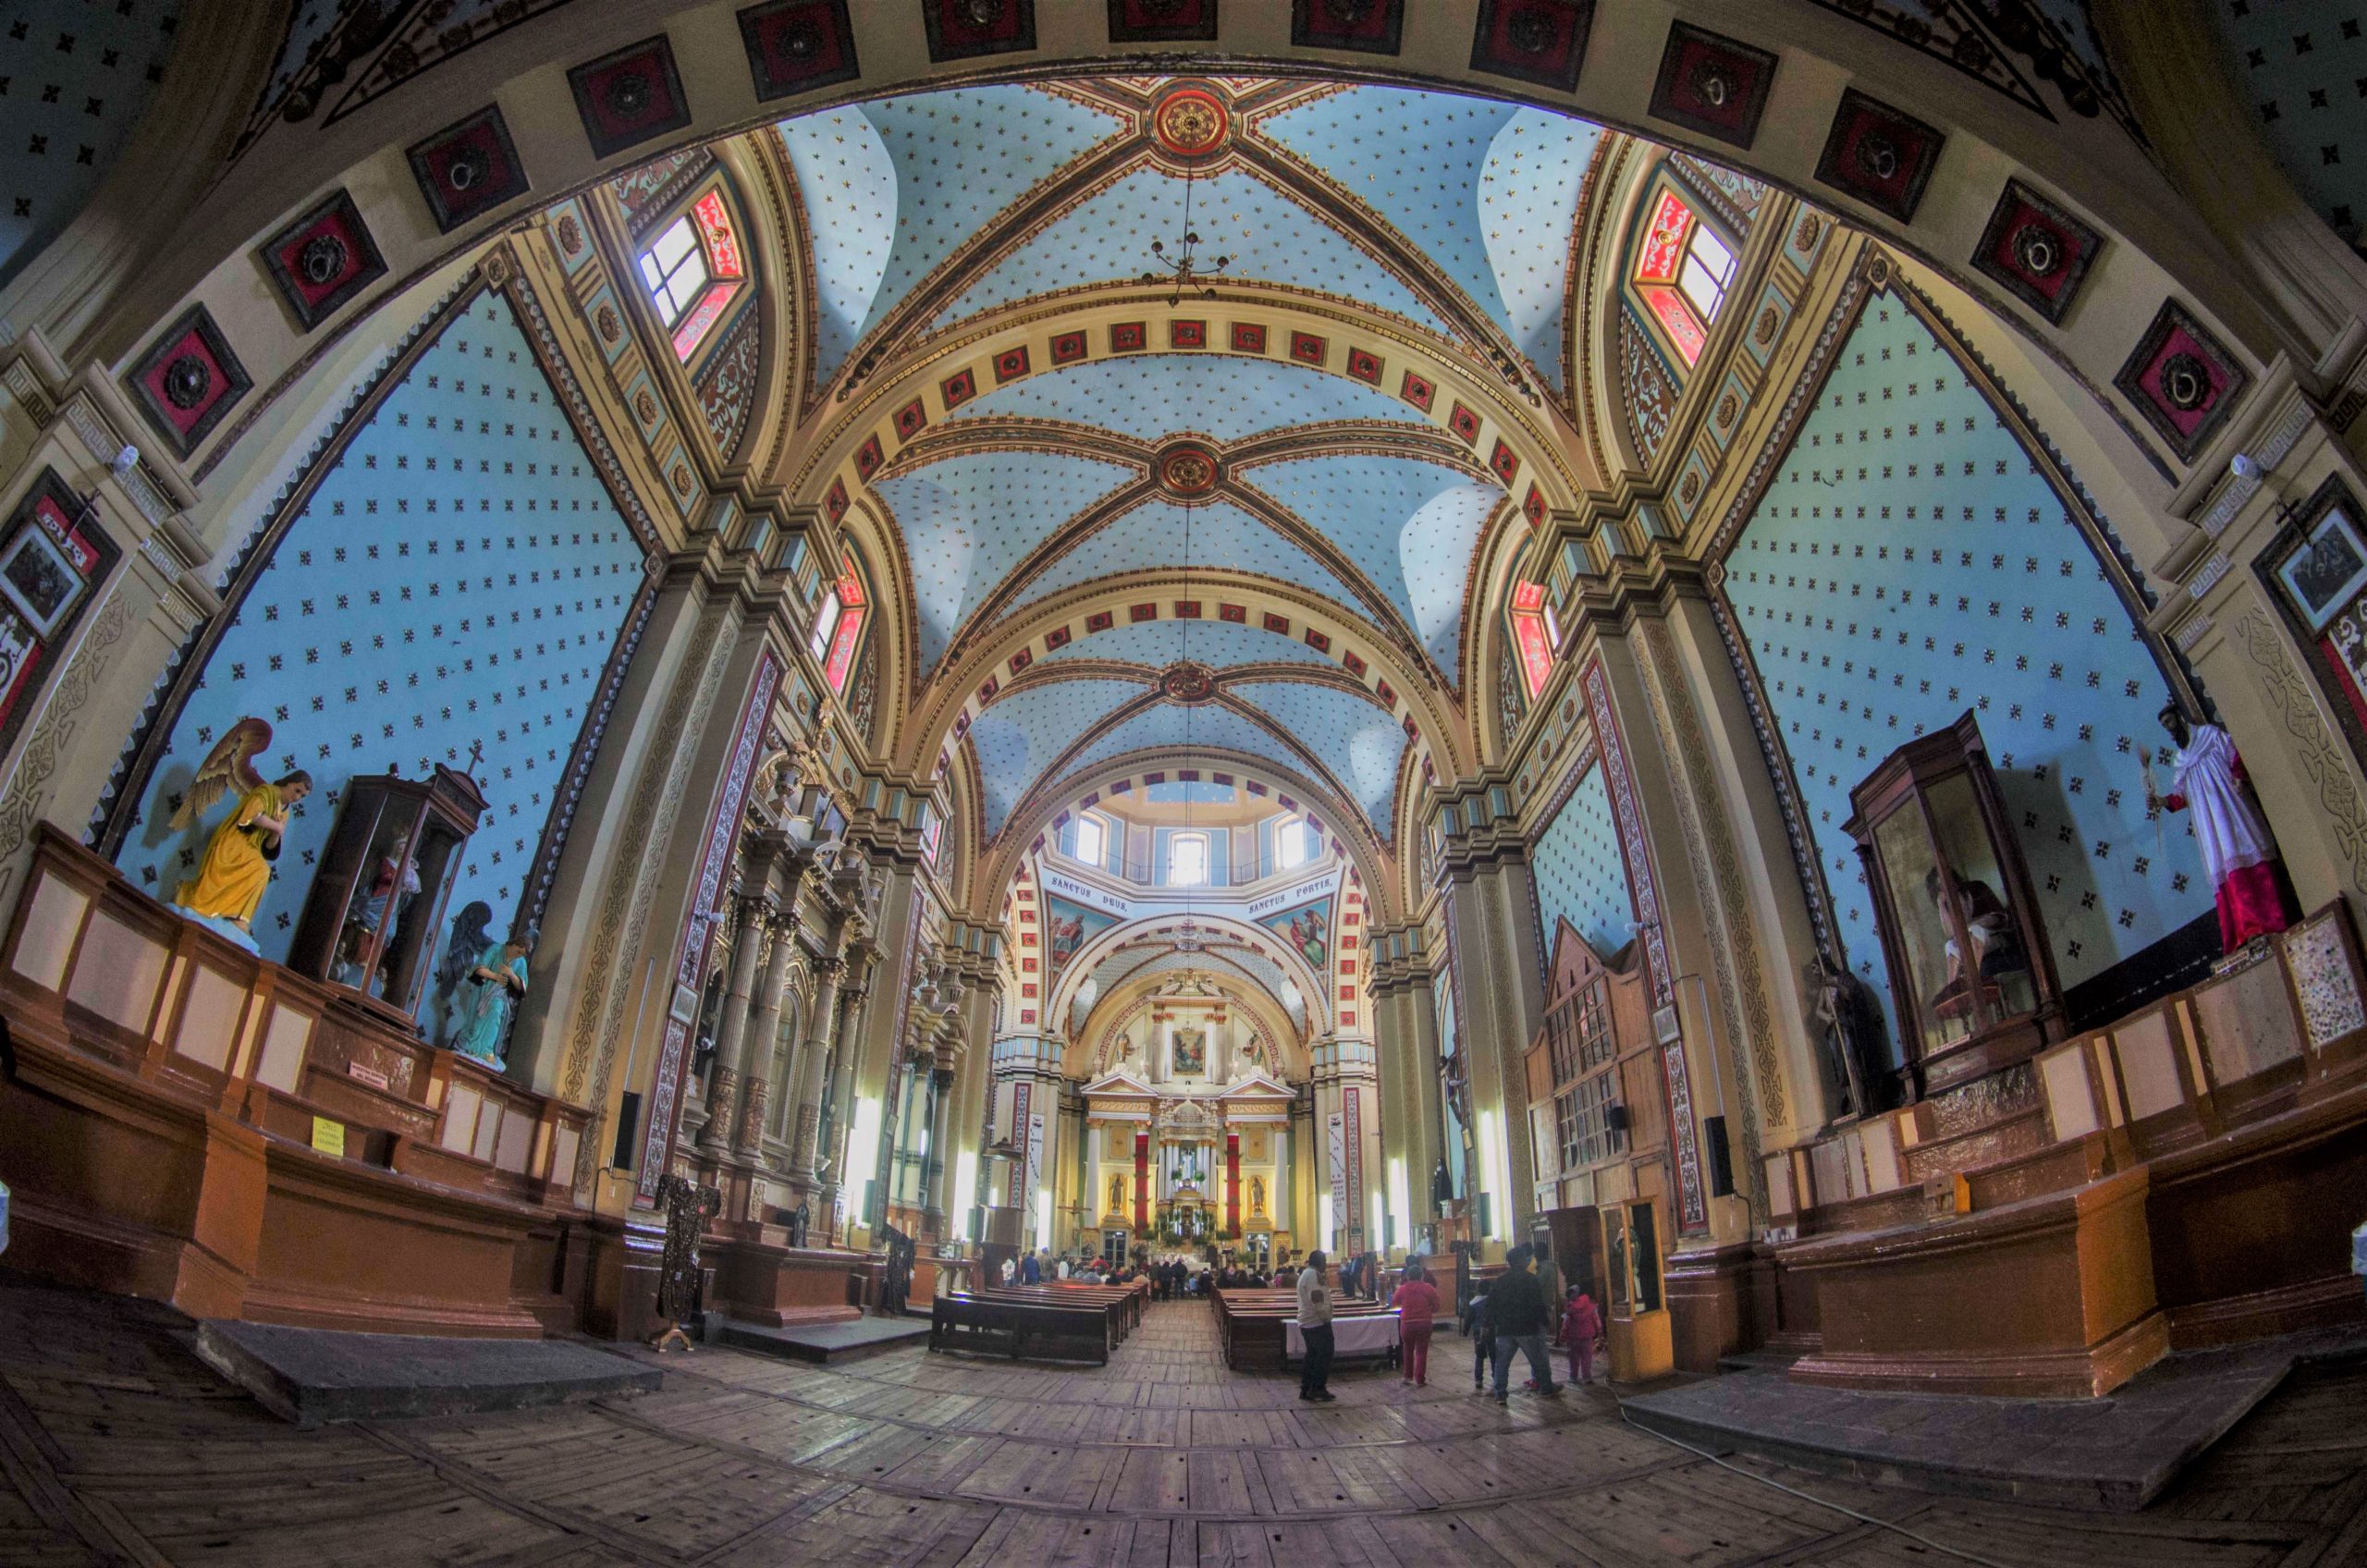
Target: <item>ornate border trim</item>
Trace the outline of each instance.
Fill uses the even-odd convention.
[[[1595,724],[1637,913],[1656,1010],[1674,1008],[1674,1000],[1650,850],[1600,655],[1588,665],[1580,682]],[[1678,1185],[1681,1231],[1697,1231],[1708,1224],[1699,1145],[1682,1033],[1660,1046],[1669,1118],[1667,1142]]]

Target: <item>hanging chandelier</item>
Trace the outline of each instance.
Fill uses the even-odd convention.
[[[1212,263],[1203,267],[1196,258],[1202,239],[1192,225],[1194,175],[1188,169],[1185,174],[1184,227],[1179,253],[1170,256],[1163,240],[1154,239],[1149,246],[1156,264],[1141,273],[1139,281],[1147,287],[1161,282],[1162,272],[1172,286],[1167,302],[1173,307],[1188,293],[1209,300],[1215,297],[1214,282],[1231,263],[1230,255],[1219,254]]]

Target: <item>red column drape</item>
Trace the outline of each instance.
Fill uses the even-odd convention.
[[[1240,1157],[1239,1137],[1238,1133],[1228,1133],[1226,1139],[1226,1231],[1229,1235],[1239,1236],[1241,1230],[1240,1205]]]
[[[1150,1138],[1147,1133],[1138,1133],[1135,1136],[1134,1159],[1135,1175],[1134,1189],[1134,1229],[1138,1235],[1147,1231],[1149,1224],[1149,1158]]]

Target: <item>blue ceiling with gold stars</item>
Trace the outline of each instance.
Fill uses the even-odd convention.
[[[1122,680],[1088,679],[1030,681],[1009,692],[986,710],[971,728],[969,739],[975,749],[983,784],[986,829],[989,837],[999,832],[1011,809],[1038,777],[1049,771],[1063,751],[1115,708],[1146,693],[1146,684]]]
[[[1055,421],[1105,429],[1145,442],[1189,433],[1233,443],[1277,429],[1342,421],[1378,421],[1418,426],[1429,423],[1421,411],[1371,386],[1292,362],[1217,353],[1160,353],[1085,361],[989,391],[954,412],[955,422],[999,417]]]
[[[1356,565],[1416,631],[1432,660],[1452,679],[1462,635],[1464,579],[1487,520],[1504,496],[1499,485],[1436,462],[1396,456],[1352,454],[1279,461],[1256,467],[1245,474],[1245,482],[1324,534]]]
[[[1339,579],[1296,544],[1228,502],[1188,506],[1161,500],[1148,502],[1124,514],[1087,537],[1024,588],[1024,601],[1031,602],[1073,586],[1104,578],[1161,568],[1233,570],[1252,573],[1318,592],[1342,604],[1354,604],[1356,598]]]
[[[819,391],[861,364],[1068,292],[1134,282],[1192,228],[1203,268],[1221,253],[1225,299],[1269,295],[1429,337],[1439,352],[1490,355],[1508,347],[1551,388],[1564,385],[1574,226],[1602,133],[1596,126],[1502,103],[1392,88],[1293,86],[1229,79],[1204,86],[1228,104],[1225,151],[1187,173],[1147,129],[1161,82],[1128,80],[951,89],[801,116],[777,126],[801,212],[814,343],[802,380]],[[1438,418],[1388,374],[1293,362],[1272,349],[1099,354],[987,388],[941,416],[926,447],[873,481],[873,493],[899,533],[916,617],[917,680],[934,680],[957,642],[969,648],[987,620],[1027,611],[1058,595],[1178,570],[1242,574],[1320,596],[1375,646],[1409,650],[1450,688],[1465,665],[1465,595],[1485,532],[1507,512],[1502,484],[1434,444]],[[1233,747],[1331,780],[1387,836],[1407,741],[1401,723],[1375,702],[1281,674],[1236,695],[1270,717],[1287,742],[1219,706],[1195,713],[1195,743]],[[1084,736],[1087,760],[1182,741],[1181,711],[1164,706],[1098,734],[1128,685],[1061,682],[992,703],[968,730],[990,835],[1061,750]],[[1192,651],[1220,670],[1253,662],[1338,670],[1333,659],[1296,640],[1212,620],[1082,638],[1045,658],[1114,657],[1157,668]],[[1185,436],[1215,444],[1224,472],[1217,490],[1191,505],[1152,489],[1117,508],[1118,493],[1147,482],[1149,448]]]
[[[1326,175],[1412,240],[1500,328],[1547,382],[1563,386],[1564,299],[1574,223],[1600,127],[1538,109],[1454,95],[1368,86],[1345,88],[1274,115],[1261,128],[1269,138]]]
[[[1366,813],[1380,835],[1387,836],[1392,817],[1399,766],[1407,743],[1404,730],[1389,712],[1367,697],[1333,686],[1275,680],[1239,681],[1226,689],[1268,715],[1316,758]]]
[[[1190,185],[1190,227],[1207,239],[1204,248],[1230,257],[1224,275],[1231,288],[1245,282],[1269,283],[1344,299],[1399,316],[1443,336],[1449,329],[1398,277],[1316,215],[1255,173],[1233,168],[1192,180],[1147,167],[1127,175],[1054,221],[937,315],[941,327],[988,309],[1065,288],[1133,279],[1153,264],[1152,242],[1172,242],[1186,228],[1186,186]]]
[[[914,586],[923,670],[933,668],[958,629],[1028,553],[1073,516],[1137,476],[1132,467],[1061,452],[1002,451],[958,455],[882,482],[875,487],[902,533]]]
[[[779,128],[806,214],[819,312],[816,382],[827,383],[852,348],[944,261],[1013,201],[1079,154],[1125,129],[1121,117],[1053,90],[1005,85],[899,97],[785,121]]]

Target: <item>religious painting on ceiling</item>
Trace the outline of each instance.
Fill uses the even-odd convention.
[[[1047,898],[1049,971],[1055,978],[1087,942],[1117,924],[1116,917],[1056,896]]]
[[[1260,924],[1288,942],[1293,950],[1320,976],[1328,973],[1332,919],[1332,897],[1327,896],[1261,919]]]

